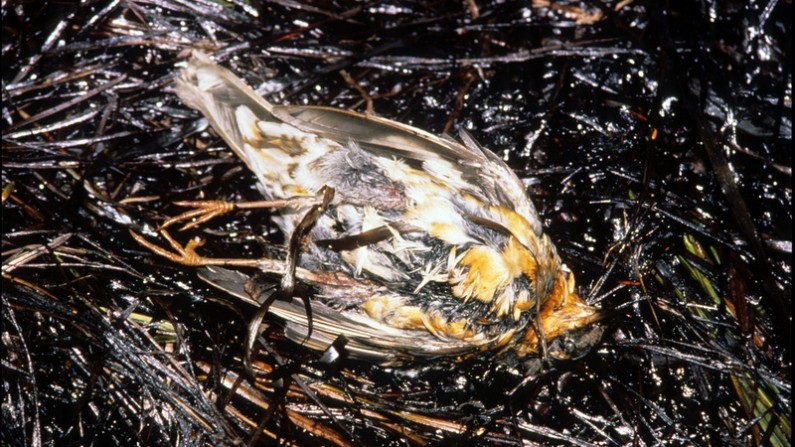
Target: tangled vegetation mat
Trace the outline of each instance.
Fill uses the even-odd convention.
[[[588,1],[270,1],[89,0],[80,3],[3,1],[2,154],[3,221],[2,288],[2,445],[54,445],[430,445],[790,445],[791,431],[792,140],[791,5],[789,1],[618,2]],[[331,362],[284,339],[280,326],[267,319],[247,372],[243,345],[252,313],[198,279],[196,270],[155,257],[131,238],[130,230],[150,234],[164,218],[182,212],[173,202],[198,199],[257,200],[255,178],[195,113],[181,104],[170,88],[178,66],[195,48],[211,54],[276,103],[327,105],[372,113],[439,133],[464,129],[510,164],[527,186],[547,230],[589,302],[612,311],[602,342],[586,357],[570,362],[551,362],[539,373],[525,377],[481,359],[426,361],[400,369],[341,359]],[[178,235],[183,241],[201,234],[206,254],[255,257],[284,250],[267,212],[237,212]]]

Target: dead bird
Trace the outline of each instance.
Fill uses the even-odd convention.
[[[542,230],[539,217],[521,181],[501,159],[462,132],[460,142],[384,118],[326,107],[273,105],[261,97],[243,81],[202,53],[195,53],[176,81],[176,92],[186,105],[198,110],[256,176],[265,201],[252,203],[185,202],[194,209],[165,222],[162,233],[174,251],[166,250],[135,234],[138,241],[162,256],[184,264],[210,266],[200,274],[205,280],[247,301],[257,300],[246,289],[247,276],[218,266],[250,266],[283,276],[282,287],[292,287],[290,276],[312,288],[312,327],[303,304],[297,300],[272,300],[268,311],[284,320],[287,337],[321,351],[342,335],[349,340],[347,347],[351,357],[395,364],[419,357],[491,355],[503,361],[536,365],[539,357],[561,359],[581,357],[600,339],[602,311],[586,303],[578,294],[573,277]],[[183,247],[164,228],[195,218],[190,227],[236,208],[279,207],[274,223],[299,246],[292,259],[205,258],[195,252],[200,242],[192,241]]]

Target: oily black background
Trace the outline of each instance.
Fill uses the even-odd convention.
[[[266,445],[289,441],[302,445],[789,445],[791,404],[791,1],[555,2],[413,1],[373,2],[313,1],[189,2],[163,1],[3,2],[2,153],[3,220],[2,437],[3,445]],[[589,301],[614,311],[601,346],[583,360],[554,366],[526,380],[481,361],[435,362],[397,370],[347,362],[323,367],[312,353],[281,341],[277,326],[266,332],[272,352],[258,356],[268,366],[285,359],[258,391],[274,412],[230,392],[224,374],[242,373],[242,345],[248,318],[197,279],[194,270],[152,256],[129,237],[130,228],[150,236],[162,218],[180,213],[174,200],[258,198],[254,178],[169,90],[177,63],[196,47],[212,54],[275,102],[334,106],[372,112],[438,133],[464,129],[511,164],[526,183],[547,229]],[[201,252],[221,257],[279,255],[279,242],[265,212],[229,215],[179,237],[182,242],[200,234],[207,241]]]

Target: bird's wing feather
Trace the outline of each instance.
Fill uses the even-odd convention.
[[[272,113],[273,105],[263,98],[229,70],[218,65],[203,53],[195,51],[186,68],[181,70],[174,84],[175,92],[186,105],[199,111],[209,120],[211,125],[230,146],[240,158],[249,163],[248,156],[245,152],[243,137],[236,111],[242,107],[246,107],[261,120],[273,120]]]
[[[404,359],[442,356],[461,355],[477,350],[483,343],[460,340],[443,340],[423,331],[397,329],[381,323],[354,311],[340,311],[313,300],[312,304],[312,331],[310,335],[306,310],[302,302],[296,299],[289,301],[275,300],[268,311],[285,322],[285,335],[290,339],[311,349],[321,351],[326,350],[339,336],[344,336],[349,340],[346,349],[351,358],[363,360],[375,360],[386,364],[399,363]],[[260,306],[245,290],[245,285],[251,278],[240,272],[219,267],[205,267],[199,271],[199,277],[211,285],[232,295],[248,306]]]
[[[343,145],[353,142],[372,156],[388,159],[394,158],[403,160],[416,169],[426,170],[426,162],[441,160],[450,163],[451,168],[456,170],[462,180],[472,186],[471,190],[464,192],[472,193],[487,202],[504,206],[517,212],[532,222],[538,222],[536,210],[528,198],[523,184],[506,163],[492,152],[482,147],[466,132],[461,133],[463,144],[447,136],[437,136],[416,128],[384,118],[345,110],[318,106],[274,106],[272,112],[275,117],[305,132],[315,134]],[[541,234],[540,222],[534,230]]]
[[[384,159],[399,159],[414,168],[426,172],[431,171],[433,162],[442,161],[453,171],[449,174],[457,176],[470,187],[464,192],[473,194],[484,202],[500,205],[513,210],[535,224],[534,230],[540,235],[541,229],[535,209],[526,194],[524,185],[503,160],[479,145],[466,133],[461,134],[463,144],[447,136],[437,136],[419,129],[384,118],[350,111],[318,106],[276,106],[264,99],[229,70],[218,65],[201,52],[194,52],[193,57],[177,78],[175,84],[175,92],[187,105],[201,111],[208,119],[214,128],[229,144],[239,157],[247,162],[255,173],[259,170],[244,147],[244,136],[249,132],[239,126],[251,124],[238,121],[240,109],[248,109],[256,119],[265,122],[283,122],[299,130],[345,146],[353,143],[372,156]]]

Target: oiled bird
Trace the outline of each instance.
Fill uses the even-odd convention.
[[[296,279],[312,289],[312,330],[303,304],[297,300],[276,300],[268,309],[285,323],[288,338],[322,351],[341,335],[346,336],[351,357],[396,364],[417,357],[486,355],[519,364],[544,355],[554,358],[579,357],[601,338],[600,311],[579,297],[573,276],[560,259],[552,242],[543,232],[539,217],[521,181],[501,159],[462,132],[460,140],[436,135],[391,120],[328,107],[275,105],[264,99],[240,79],[205,55],[196,52],[176,80],[175,91],[185,104],[201,112],[215,130],[256,176],[266,205],[281,208],[273,220],[289,239],[311,209],[319,210],[297,256]],[[289,267],[284,259],[249,260],[206,258],[196,254],[196,241],[183,248],[164,231],[174,251],[167,251],[139,237],[141,242],[162,255],[186,264],[214,266],[256,266],[270,273],[285,274]],[[244,287],[247,275],[213,266],[201,273],[206,280],[244,299],[253,300]],[[196,216],[201,223],[236,206],[210,202],[168,223]],[[334,195],[319,209],[320,197],[330,189]]]

